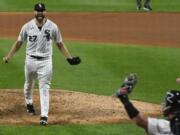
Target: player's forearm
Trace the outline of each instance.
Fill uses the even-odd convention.
[[[137,125],[143,128],[147,131],[148,125],[147,118],[142,116],[140,113],[134,118],[133,119],[136,123]]]
[[[146,131],[147,129],[147,118],[142,117],[142,116],[138,110],[131,102],[128,97],[128,95],[124,94],[126,95],[121,95],[118,97],[124,106],[125,109],[129,117],[134,121],[135,121],[137,125],[145,129]]]
[[[66,59],[68,58],[72,58],[72,57],[68,50],[64,44],[65,43],[60,42],[62,43],[57,43],[58,48],[63,54]]]
[[[136,122],[137,125],[143,128],[147,131],[148,126],[148,122],[147,118],[143,117],[138,110],[129,99],[128,94],[131,93],[136,84],[137,84],[138,78],[136,74],[129,74],[124,80],[122,86],[121,84],[121,88],[117,91],[116,95],[124,106],[125,109],[128,115],[132,120]]]
[[[14,55],[20,48],[22,44],[22,42],[20,41],[16,41],[13,45],[11,49],[6,57],[8,57],[10,60]]]

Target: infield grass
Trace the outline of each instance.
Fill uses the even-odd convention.
[[[135,0],[41,0],[41,2],[45,3],[47,6],[48,11],[63,12],[132,12],[136,11],[136,4]],[[23,1],[25,0],[1,0],[0,3],[0,11],[8,11],[6,12],[13,11],[23,11],[21,12],[27,11],[25,12],[33,11],[33,7],[35,3],[39,2],[39,0],[29,0],[25,2]],[[153,12],[179,12],[180,10],[180,4],[179,0],[155,0],[151,2],[152,4]]]
[[[82,60],[82,64],[75,66],[70,66],[64,58],[62,54],[58,51],[56,46],[54,46],[53,65],[53,71],[52,88],[56,89],[60,88],[63,89],[79,91],[98,94],[103,95],[111,95],[120,85],[124,76],[130,73],[137,73],[139,77],[139,82],[132,96],[133,99],[159,103],[162,101],[162,97],[168,89],[176,89],[179,87],[175,81],[176,77],[180,76],[179,70],[180,64],[178,61],[180,58],[180,49],[176,48],[167,48],[149,47],[126,45],[122,44],[118,45],[110,44],[91,43],[67,41],[65,42],[71,53],[75,56],[80,56]],[[25,48],[25,44],[23,46],[13,59],[9,64],[5,64],[1,63],[0,68],[0,88],[22,89],[24,81],[24,68]],[[1,40],[0,51],[0,56],[1,58],[7,53],[11,46],[14,41]]]
[[[73,67],[69,65],[54,46],[54,54],[53,58],[54,64],[54,71],[52,83],[52,88],[59,88],[105,95],[111,95],[119,86],[124,76],[131,72],[135,72],[138,73],[140,81],[131,96],[132,99],[140,100],[157,103],[161,103],[164,94],[166,90],[171,88],[175,89],[180,87],[175,82],[175,78],[180,75],[179,71],[180,63],[178,62],[180,58],[179,49],[167,48],[158,48],[152,47],[146,48],[138,46],[126,46],[122,44],[119,46],[112,44],[107,44],[104,46],[94,43],[85,43],[68,41],[66,43],[73,55],[81,56],[83,62],[80,65]],[[123,124],[107,124],[85,125],[50,125],[46,127],[42,127],[34,125],[0,125],[0,135],[77,135],[146,135],[146,133],[135,125],[130,123]],[[47,11],[54,12],[137,12],[135,0],[42,0],[40,1],[46,3]],[[0,88],[10,88],[14,89],[17,88],[22,89],[24,81],[24,59],[25,55],[24,53],[25,47],[23,47],[16,55],[10,63],[6,65],[0,62]],[[9,12],[32,12],[33,10],[34,3],[39,2],[39,0],[0,0],[0,12],[4,11]],[[153,12],[180,12],[180,4],[179,0],[155,0],[151,2],[152,4]],[[14,40],[0,40],[0,58],[2,58],[9,50]]]
[[[108,124],[90,125],[50,125],[46,127],[34,126],[8,126],[10,125],[4,126],[0,126],[0,135],[141,135],[145,135],[145,133],[142,129],[138,128],[133,124],[129,124],[128,123],[124,124]],[[126,133],[128,134],[125,134]]]
[[[111,96],[116,90],[120,86],[121,82],[125,75],[132,72],[136,72],[139,77],[139,82],[133,93],[131,95],[131,99],[141,100],[149,102],[160,103],[162,102],[165,91],[171,88],[175,89],[180,87],[175,82],[175,78],[180,75],[179,70],[180,64],[178,61],[180,58],[179,48],[168,48],[148,47],[119,44],[120,45],[110,44],[91,43],[67,41],[66,44],[72,54],[76,56],[80,56],[82,60],[81,64],[77,66],[70,66],[54,45],[54,53],[53,57],[54,67],[54,71],[52,83],[52,88],[57,88],[80,91],[84,92]],[[135,124],[129,123],[124,124],[106,124],[84,125],[50,125],[46,127],[23,125],[25,126],[4,125],[0,125],[0,135],[52,135],[56,134],[61,135],[118,135],[122,134],[135,135],[147,135],[141,128],[137,128]],[[22,90],[24,81],[24,74],[23,70],[25,53],[25,45],[24,45],[9,64],[4,64],[1,61],[0,68],[0,88],[10,88],[14,89],[18,88]],[[2,39],[0,46],[0,57],[2,58],[9,50],[14,40],[6,40]]]

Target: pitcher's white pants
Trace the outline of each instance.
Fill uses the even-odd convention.
[[[48,117],[49,107],[49,90],[51,81],[52,71],[52,59],[50,58],[44,58],[40,60],[38,60],[29,56],[26,56],[25,65],[25,79],[24,90],[25,100],[27,104],[32,104],[33,102],[33,89],[35,81],[37,78],[39,81],[40,101],[41,111],[41,116],[43,116]]]

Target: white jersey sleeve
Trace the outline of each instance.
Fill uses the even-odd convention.
[[[53,37],[55,42],[58,43],[62,42],[62,38],[61,33],[57,25],[54,26]]]
[[[148,129],[147,131],[149,135],[173,135],[170,129],[170,125],[169,121],[163,119],[149,118],[148,119]]]
[[[21,29],[21,30],[18,37],[18,41],[25,41],[27,38],[27,25],[25,24]]]

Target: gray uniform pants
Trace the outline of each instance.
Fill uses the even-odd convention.
[[[144,0],[144,2],[143,6],[145,7],[149,7],[150,5],[150,0]],[[137,4],[137,7],[142,7],[142,0],[136,0]]]
[[[29,56],[26,56],[25,67],[25,77],[24,92],[26,104],[32,104],[33,102],[33,89],[35,81],[37,78],[39,81],[40,101],[41,109],[41,116],[44,117],[48,117],[49,107],[49,90],[51,81],[52,71],[52,59],[50,58],[47,59],[45,58],[41,60],[38,60]]]

